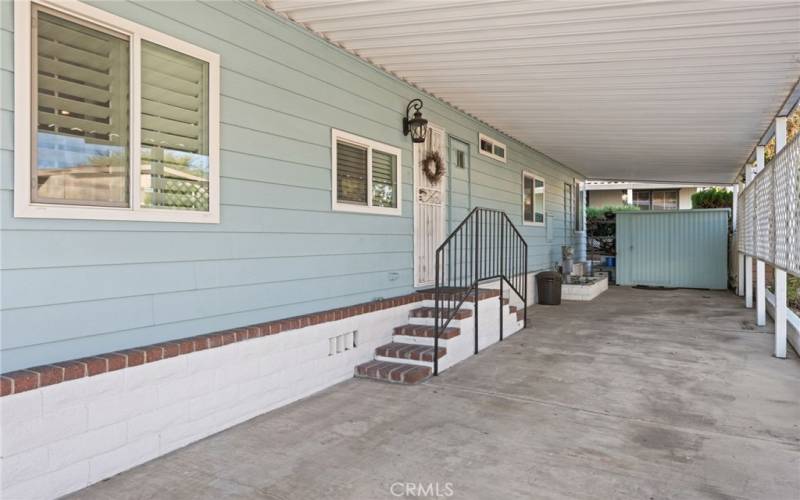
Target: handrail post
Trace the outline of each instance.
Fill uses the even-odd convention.
[[[435,266],[434,311],[434,348],[433,359],[434,367],[433,374],[438,376],[438,352],[439,330],[439,315],[440,307],[439,309],[440,289],[440,280],[439,276],[440,260],[440,253],[437,249],[435,259]]]
[[[474,354],[478,354],[479,336],[479,320],[478,316],[479,304],[479,268],[480,251],[479,247],[480,237],[480,210],[476,208],[475,229],[475,243],[474,252],[475,262],[474,291]]]
[[[523,328],[527,328],[527,309],[528,311],[527,299],[528,291],[527,293],[528,281],[528,259],[527,244],[523,238],[524,266],[523,283],[525,299],[524,297],[524,313]]]
[[[505,220],[501,217],[499,221],[500,229],[500,233],[499,237],[500,243],[499,255],[500,259],[500,267],[499,271],[500,277],[499,281],[500,291],[500,316],[499,323],[500,329],[499,336],[499,340],[503,342],[504,334],[504,323],[503,284],[503,279],[506,274],[505,267],[505,250],[506,248],[504,236],[505,238]]]

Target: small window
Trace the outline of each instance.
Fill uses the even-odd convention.
[[[506,163],[506,145],[483,134],[479,134],[480,153],[486,156],[488,156],[496,160]]]
[[[457,150],[456,153],[456,166],[459,168],[465,168],[466,166],[466,157],[465,152],[461,150]]]
[[[523,224],[541,226],[545,226],[545,181],[541,178],[529,172],[523,172]]]
[[[15,71],[17,144],[15,151],[15,216],[20,217],[198,222],[219,222],[218,115],[219,59],[218,55],[79,2],[62,5],[48,2],[18,2],[14,37],[20,54],[30,60],[31,72]]]
[[[332,130],[332,169],[333,187],[332,206],[333,210],[377,213],[391,215],[401,215],[400,149],[337,130]]]

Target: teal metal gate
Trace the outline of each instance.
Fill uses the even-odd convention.
[[[727,289],[728,229],[730,211],[726,209],[700,210],[623,212],[616,215],[617,255],[617,284],[696,288]]]

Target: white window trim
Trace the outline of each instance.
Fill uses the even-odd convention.
[[[336,129],[331,129],[331,147],[332,153],[331,157],[332,173],[332,211],[340,211],[398,216],[402,215],[402,172],[401,149]],[[360,205],[338,202],[337,163],[337,144],[339,140],[367,148],[368,175],[367,179],[368,193],[367,199],[368,205]],[[372,206],[372,152],[373,148],[396,156],[397,180],[397,208]]]
[[[522,204],[522,224],[528,226],[545,227],[547,219],[546,198],[546,182],[543,176],[527,170],[522,170],[522,180],[521,184],[522,188],[522,194],[521,198]],[[542,181],[543,187],[542,198],[543,212],[543,222],[527,221],[525,218],[525,178],[533,179],[535,189],[536,180]],[[535,200],[533,204],[534,216],[535,220]]]
[[[505,144],[490,137],[482,133],[479,133],[479,137],[478,148],[479,153],[483,155],[504,163],[507,163],[508,149]],[[484,151],[481,147],[481,141],[485,141],[491,143],[493,152],[491,153]],[[501,157],[494,154],[494,146],[498,146],[502,147],[505,152],[505,157]]]
[[[20,0],[14,4],[15,24],[14,84],[15,88],[14,217],[34,218],[112,220],[205,223],[220,223],[219,118],[219,55],[201,48],[75,0]],[[126,35],[130,38],[130,160],[129,207],[104,207],[34,203],[31,199],[31,163],[32,133],[31,16],[33,3]],[[163,208],[140,208],[140,163],[141,155],[140,132],[140,98],[141,69],[140,52],[143,39],[207,62],[209,67],[209,211],[203,212]]]

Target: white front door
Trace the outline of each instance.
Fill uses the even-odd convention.
[[[443,176],[437,181],[433,182],[422,172],[422,161],[430,152],[438,151],[446,166],[447,161],[444,129],[429,123],[425,143],[415,143],[413,147],[414,187],[414,265],[415,287],[422,287],[434,285],[435,281],[435,256],[436,250],[445,238],[445,204],[447,175]]]

